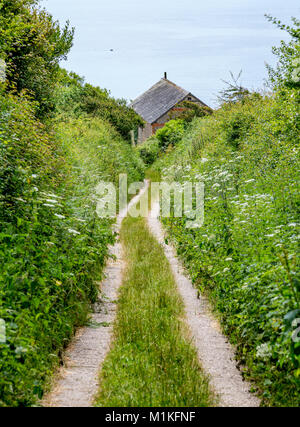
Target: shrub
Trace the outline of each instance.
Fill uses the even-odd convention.
[[[166,150],[169,145],[176,145],[181,139],[184,133],[185,127],[184,121],[182,120],[170,120],[170,121],[166,123],[164,127],[160,129],[156,132],[156,138],[158,139],[160,148],[164,151]]]
[[[140,156],[144,163],[144,164],[149,166],[154,163],[154,162],[158,157],[161,151],[160,148],[158,139],[154,136],[152,136],[146,141],[142,144],[137,146],[137,150]]]
[[[206,106],[201,106],[197,104],[194,102],[187,101],[183,101],[179,103],[178,103],[176,107],[179,108],[183,108],[183,111],[179,113],[177,111],[171,112],[169,116],[170,116],[171,119],[183,120],[187,123],[191,122],[195,117],[204,117],[212,114],[214,112],[213,111],[210,107]]]
[[[88,84],[84,84],[84,79],[74,73],[69,73],[61,69],[60,76],[60,80],[56,92],[56,110],[59,115],[66,117],[76,117],[89,116],[105,120],[110,122],[120,134],[123,138],[130,142],[130,131],[136,129],[144,123],[140,116],[137,115],[133,109],[128,106],[125,100],[114,99],[106,89],[102,89]]]
[[[249,113],[248,111],[239,111],[232,112],[232,113],[228,115],[228,120],[221,122],[221,127],[224,133],[225,139],[227,143],[231,145],[234,149],[238,149],[241,142],[247,135],[247,133],[250,128],[253,121],[253,117]]]

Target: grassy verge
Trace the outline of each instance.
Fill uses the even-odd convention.
[[[198,363],[196,352],[191,344],[182,321],[183,313],[182,303],[177,293],[170,267],[161,247],[150,233],[143,219],[128,218],[123,222],[121,237],[126,253],[127,267],[119,301],[119,308],[115,328],[115,343],[104,364],[101,376],[101,388],[96,402],[97,406],[138,407],[147,406],[211,406],[213,402],[209,389],[207,380]]]

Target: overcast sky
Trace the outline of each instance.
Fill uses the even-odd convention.
[[[242,69],[242,83],[250,88],[261,88],[266,75],[265,62],[274,64],[274,58],[271,52],[271,46],[279,44],[281,39],[288,39],[283,32],[277,29],[263,17],[266,12],[289,23],[291,16],[300,16],[299,0],[129,0],[45,0],[41,4],[57,19],[62,23],[67,20],[76,28],[74,46],[66,62],[61,65],[85,77],[87,82],[109,89],[114,97],[133,99],[146,90],[163,76],[164,71],[168,71],[168,78],[196,95],[206,103],[213,106],[216,94],[224,85],[220,80],[229,78],[229,69],[236,74]]]

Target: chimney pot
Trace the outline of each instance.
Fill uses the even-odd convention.
[[[164,79],[167,79],[167,72],[164,72]]]

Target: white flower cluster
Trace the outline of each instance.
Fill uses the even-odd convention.
[[[6,78],[6,64],[4,60],[2,59],[0,59],[0,82],[5,82]]]
[[[257,358],[261,359],[265,361],[269,360],[271,358],[272,354],[272,348],[270,344],[268,343],[264,343],[256,347],[256,354]]]

